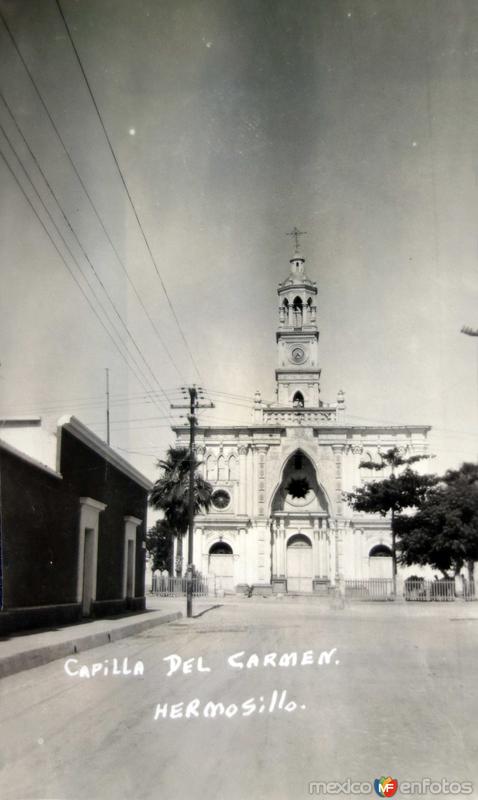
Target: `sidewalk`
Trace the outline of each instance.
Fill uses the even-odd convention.
[[[144,613],[132,614],[119,618],[102,619],[54,629],[7,635],[0,639],[0,678],[62,658],[130,636],[152,627],[179,619],[183,616],[179,609],[170,610],[169,603],[167,610],[148,611]]]
[[[182,618],[186,612],[186,601],[184,597],[172,598],[163,598],[147,595],[146,599],[147,611],[142,613],[132,613],[119,617],[113,617],[83,622],[73,625],[38,631],[13,633],[0,638],[0,678],[62,658],[113,642],[126,637],[135,635],[150,628]],[[206,611],[216,606],[217,601],[206,598],[195,598],[193,608],[193,616],[200,616]]]

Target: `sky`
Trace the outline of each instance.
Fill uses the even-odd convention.
[[[477,219],[478,215],[478,6],[474,0],[133,0],[61,0],[61,7],[85,71],[83,75],[55,0],[0,0],[0,44],[0,416],[39,415],[47,421],[73,413],[105,439],[105,368],[109,368],[112,446],[153,480],[158,475],[155,462],[175,440],[170,425],[186,412],[169,407],[182,401],[181,387],[197,383],[216,406],[200,413],[201,422],[249,422],[248,400],[258,388],[265,400],[273,400],[276,357],[277,284],[287,276],[292,248],[287,232],[296,225],[308,234],[301,239],[308,275],[317,281],[323,401],[333,403],[339,389],[345,390],[348,423],[430,424],[434,469],[440,471],[478,457],[478,340],[459,333],[463,325],[478,327]]]

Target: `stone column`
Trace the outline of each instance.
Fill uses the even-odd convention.
[[[238,449],[239,459],[239,476],[238,499],[238,513],[244,516],[247,512],[246,504],[247,498],[246,494],[247,490],[247,445],[240,445]]]
[[[259,517],[265,517],[265,498],[266,476],[266,456],[268,449],[268,445],[257,445],[257,452],[256,460],[257,466],[257,513]]]
[[[328,577],[327,551],[326,528],[326,521],[323,519],[321,519],[319,529],[319,565],[320,577]]]
[[[203,542],[202,529],[198,528],[194,530],[193,545],[193,562],[196,569],[200,571],[202,570],[202,540]],[[186,542],[187,545],[187,539]]]
[[[254,487],[253,454],[252,447],[248,448],[246,458],[246,473],[247,477],[246,482],[246,512],[250,517],[254,517],[254,493],[253,495]]]
[[[273,578],[278,577],[278,555],[277,550],[278,528],[277,521],[273,519],[272,524],[273,533],[272,534],[273,538],[272,555],[272,572]]]
[[[329,527],[329,575],[332,585],[336,586],[337,570],[337,547],[336,532],[335,527],[331,524]]]
[[[203,444],[196,444],[195,449],[195,453],[198,460],[200,464],[197,471],[202,477],[206,478],[205,459],[206,449]]]
[[[331,446],[334,454],[335,464],[335,490],[336,514],[338,517],[342,516],[343,510],[342,487],[342,460],[344,445],[342,444],[336,444]]]
[[[251,513],[254,518],[257,518],[258,514],[258,471],[258,450],[257,445],[251,445],[252,455],[252,509]]]
[[[279,522],[278,541],[277,543],[278,547],[278,573],[280,577],[285,577],[286,573],[286,558],[285,535],[285,525],[284,520],[282,517]]]
[[[353,550],[354,554],[354,579],[362,579],[361,547],[361,530],[354,528],[352,531],[354,546]]]
[[[314,578],[320,578],[320,538],[319,521],[316,517],[313,522],[313,568]]]
[[[360,443],[352,446],[353,460],[353,468],[352,485],[354,485],[359,488],[361,484],[360,471],[359,464],[363,457],[363,447]]]
[[[342,525],[337,524],[335,532],[336,544],[336,559],[335,570],[336,580],[343,579],[344,577],[344,530]]]
[[[239,528],[239,543],[238,545],[240,562],[240,566],[239,573],[240,571],[239,580],[240,583],[247,583],[247,551],[246,530],[243,528]]]

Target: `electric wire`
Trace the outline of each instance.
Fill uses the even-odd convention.
[[[144,242],[159,280],[174,319],[176,323],[182,339],[198,377],[201,381],[201,375],[168,292],[142,224],[124,176],[120,166],[101,113],[97,103],[69,26],[59,0],[55,0],[60,15],[63,21],[70,42],[100,123],[127,197],[135,217]]]
[[[20,50],[13,33],[0,8],[0,17],[24,68],[27,73],[32,84],[53,129],[72,168],[77,178],[114,253],[140,303],[158,338],[168,357],[180,376],[182,377],[176,361],[172,356],[160,333],[145,306],[111,238],[91,196],[69,152],[57,126],[41,93],[37,83]],[[3,97],[4,102],[11,114],[12,113],[10,108]],[[18,127],[26,143],[26,140],[19,126]]]
[[[18,157],[8,138],[2,125],[0,123],[0,129],[10,146],[19,164],[27,178],[36,195],[68,252],[78,268],[94,297],[114,331],[118,332],[107,311],[101,300],[99,299],[90,282],[81,267],[76,257],[69,246],[50,212],[23,164]],[[124,342],[120,336],[120,341],[128,355],[135,365],[136,368],[145,380],[146,379],[136,360],[128,350]],[[4,155],[2,151],[3,160],[7,163]],[[134,376],[138,377],[136,372]],[[146,388],[142,382],[143,388]],[[20,186],[18,179],[17,182]],[[161,409],[161,406],[157,406]]]
[[[93,312],[108,335],[122,358],[125,362],[143,388],[148,391],[142,380],[137,373],[129,363],[125,355],[118,345],[114,337],[105,324],[91,300],[68,263],[36,209],[1,150],[0,151],[0,157],[5,164],[44,230],[68,271],[85,298]]]
[[[115,304],[112,300],[104,284],[65,214],[61,205],[58,199],[34,155],[25,141],[27,147],[34,160],[35,164],[47,186],[50,193],[57,205],[68,227],[75,239],[100,286],[103,290],[119,320],[151,375],[161,391],[163,390],[160,384],[125,322],[122,317]],[[86,277],[79,263],[65,239],[39,192],[32,179],[25,167],[4,127],[0,124],[0,130],[8,143],[17,161],[50,219],[68,252],[87,281],[92,292],[106,316],[107,314],[106,310],[97,296],[93,287]],[[110,324],[116,330],[110,317],[108,317]],[[0,97],[4,100],[3,96],[0,91]],[[168,402],[167,396],[165,395],[166,402]]]

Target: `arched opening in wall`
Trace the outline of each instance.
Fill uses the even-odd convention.
[[[289,302],[287,298],[284,298],[283,303],[284,308],[287,309],[289,308]]]
[[[297,449],[289,457],[283,470],[281,482],[272,499],[271,513],[284,512],[292,513],[305,511],[310,512],[328,512],[328,503],[324,491],[318,482],[314,463],[301,449]]]
[[[293,307],[294,327],[298,328],[302,327],[303,305],[302,299],[298,295],[293,302]]]
[[[312,544],[309,538],[301,533],[292,536],[287,543],[287,588],[288,592],[312,592],[313,566]]]
[[[228,476],[227,466],[225,458],[221,455],[218,459],[217,465],[218,471],[218,480],[226,480]]]
[[[374,462],[372,456],[370,452],[365,452],[363,456],[360,461],[359,473],[361,478],[362,482],[367,482],[371,480],[375,477],[374,472],[370,467],[366,466],[368,462]]]
[[[237,480],[237,460],[235,456],[231,455],[228,462],[228,474],[229,480]]]
[[[373,546],[369,553],[369,577],[372,579],[378,578],[391,580],[393,576],[393,565],[392,550],[387,546],[383,544]]]
[[[314,321],[313,312],[313,302],[312,297],[309,296],[307,299],[306,304],[307,320],[309,323]]]
[[[233,553],[232,547],[226,542],[221,541],[212,545],[209,550],[209,555],[232,555]]]
[[[209,548],[208,571],[209,578],[213,580],[215,590],[226,591],[234,591],[234,559],[232,547],[227,543],[222,541],[218,541]]]
[[[293,407],[296,408],[304,408],[304,398],[301,392],[299,391],[298,391],[294,394],[293,399]]]
[[[209,455],[206,462],[206,474],[207,480],[217,480],[217,463],[213,455]]]

